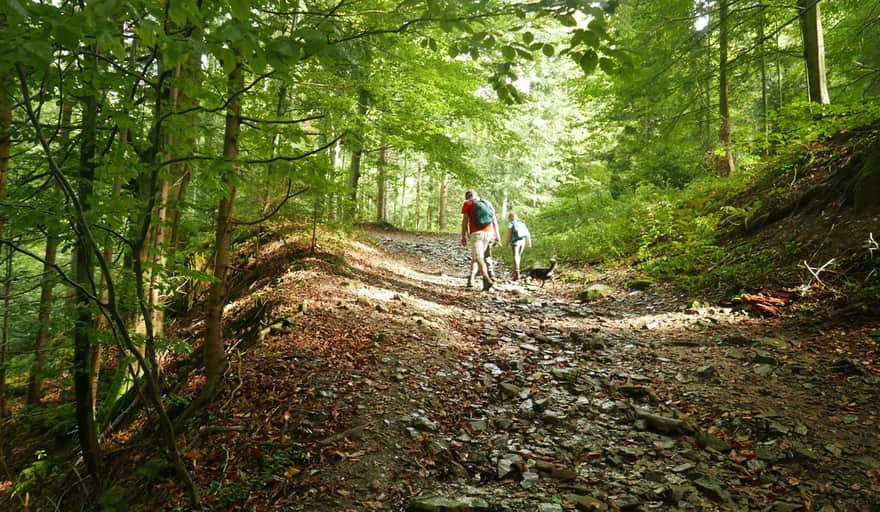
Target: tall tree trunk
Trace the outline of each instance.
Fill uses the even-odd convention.
[[[403,156],[402,175],[400,181],[399,191],[396,203],[396,209],[398,212],[397,219],[400,227],[405,227],[409,219],[406,218],[406,187],[408,167],[408,152],[404,151]]]
[[[112,410],[113,405],[134,382],[133,376],[138,375],[140,371],[140,365],[135,361],[130,362],[121,351],[116,359],[116,366],[111,373],[110,383],[106,389],[104,405]],[[121,127],[119,135],[119,145],[123,148],[128,148],[130,143],[130,133],[128,127]],[[105,303],[109,302],[110,287],[106,277],[102,276],[101,300]],[[136,314],[135,309],[125,308],[122,312],[128,326],[134,325]],[[102,252],[105,261],[111,261],[113,246],[108,240]],[[117,176],[114,180],[113,195],[118,198],[121,193],[122,185],[121,178]],[[124,267],[132,268],[133,255],[128,250],[124,254]],[[136,58],[137,45],[135,40],[132,44],[130,62],[135,62]],[[106,319],[103,315],[99,318],[99,330],[103,330]],[[93,384],[93,396],[97,396],[98,385],[96,380]],[[99,362],[99,357],[93,357],[93,365]],[[104,372],[104,379],[107,380],[107,372]]]
[[[181,219],[192,175],[192,170],[189,162],[182,162],[175,166],[174,174],[176,181],[172,189],[172,201],[170,207],[170,234],[168,240],[168,249],[171,253],[169,257],[176,255],[181,243]],[[187,130],[180,134],[180,146],[184,151],[192,153],[195,149],[198,131],[198,116],[195,110],[185,114]],[[203,79],[200,68],[201,62],[201,57],[200,53],[193,52],[186,66],[180,70],[179,75],[181,81],[201,82]],[[175,102],[173,106],[176,110],[189,110],[197,105],[197,101],[186,94],[185,88],[177,87]]]
[[[43,373],[46,359],[45,348],[48,344],[52,297],[54,285],[54,277],[58,243],[58,228],[55,224],[50,222],[46,227],[46,238],[43,269],[40,286],[41,291],[38,309],[38,323],[34,351],[35,360],[29,372],[27,404],[36,405],[40,403],[42,398]],[[67,103],[62,108],[61,125],[59,141],[59,147],[65,148],[69,140],[73,110],[72,104]],[[93,407],[95,396],[93,391]]]
[[[349,200],[347,221],[352,223],[357,220],[359,183],[361,175],[361,163],[364,147],[365,125],[365,117],[368,110],[369,94],[366,89],[360,87],[358,97],[358,123],[359,127],[353,135],[349,138],[352,149],[352,155],[349,172]]]
[[[4,259],[3,298],[2,333],[0,333],[0,421],[7,416],[6,387],[6,365],[8,361],[9,323],[12,288],[12,261],[13,251],[11,247],[7,247],[6,256]]]
[[[95,160],[97,139],[97,100],[92,83],[83,101],[78,190],[79,201],[84,215],[76,221],[76,239],[74,249],[74,279],[78,286],[75,293],[77,309],[73,332],[74,346],[73,377],[76,401],[76,414],[80,443],[87,469],[93,480],[94,490],[100,489],[102,460],[94,418],[91,385],[91,356],[95,343],[95,317],[89,296],[93,291],[93,249],[88,238],[89,227],[85,224],[87,215],[91,208],[96,164]],[[92,73],[97,69],[97,58],[93,57],[85,63]],[[91,53],[95,53],[96,49],[92,48]]]
[[[165,303],[167,298],[160,293],[164,285],[162,281],[162,272],[158,270],[166,266],[169,253],[168,243],[170,238],[169,225],[169,204],[171,200],[171,185],[168,179],[161,179],[159,183],[158,196],[158,206],[156,220],[154,224],[154,253],[151,258],[151,262],[155,270],[150,273],[149,292],[149,303],[155,337],[160,338],[164,336],[165,330]],[[162,145],[167,148],[173,145],[172,137],[168,135]],[[173,173],[178,169],[172,168],[169,172]]]
[[[421,231],[421,199],[422,177],[422,168],[419,162],[417,170],[416,192],[415,203],[413,210],[415,211],[415,225],[416,231]]]
[[[236,190],[234,175],[237,171],[237,162],[241,121],[241,108],[240,93],[243,89],[243,68],[239,58],[228,80],[228,94],[230,99],[227,112],[224,140],[224,158],[227,165],[225,178],[226,194],[219,202],[215,235],[214,280],[209,293],[204,350],[206,373],[205,395],[212,396],[216,391],[227,366],[223,333],[222,317],[227,293],[227,280],[230,261],[230,248],[234,205]]]
[[[10,88],[8,80],[5,76],[0,79],[0,204],[6,200],[11,142],[12,106],[12,98],[8,96],[7,92]],[[0,233],[2,233],[6,220],[1,214],[0,217]],[[4,75],[8,71],[2,71]]]
[[[729,176],[735,169],[731,140],[731,129],[729,99],[728,66],[728,36],[729,14],[729,0],[720,0],[719,5],[720,10],[719,31],[719,114],[720,120],[719,141],[725,153],[719,158],[717,171],[719,176]]]
[[[288,102],[290,98],[288,82],[284,81],[280,86],[276,106],[275,113],[277,119],[282,119],[288,110]],[[266,173],[268,178],[264,192],[261,210],[263,214],[268,213],[271,203],[272,186],[268,186],[271,182],[276,166],[274,162],[268,165]],[[292,17],[289,28],[291,32],[295,32],[299,26],[299,8],[300,4],[299,0],[296,0],[291,3]],[[279,148],[281,144],[282,132],[280,128],[273,134],[272,145],[272,158],[277,157],[280,152]],[[285,25],[279,30],[282,36],[286,35],[289,26]]]
[[[73,280],[78,308],[74,326],[74,378],[77,420],[84,459],[88,470],[93,476],[91,483],[95,492],[101,488],[100,471],[101,454],[88,401],[90,397],[87,371],[88,353],[88,334],[95,330],[87,300],[96,300],[92,275],[85,275],[91,268],[93,256],[99,265],[108,291],[108,301],[102,308],[110,318],[123,344],[144,368],[150,367],[135,345],[119,305],[120,304],[108,262],[104,260],[88,221],[91,208],[95,163],[97,124],[97,99],[90,80],[86,80],[84,89],[90,93],[82,99],[84,104],[82,122],[80,152],[80,173],[75,187],[61,170],[54,158],[48,140],[43,134],[40,121],[32,107],[26,71],[20,63],[15,65],[22,93],[24,111],[46,156],[48,167],[56,183],[64,193],[76,216],[72,221],[76,237],[74,251]],[[173,426],[162,404],[161,390],[153,372],[145,371],[147,398],[154,409],[166,444],[165,448],[177,472],[177,476],[187,490],[193,508],[199,509],[200,505],[197,489],[182,461],[177,445]],[[137,299],[144,316],[144,294],[142,272],[136,272]],[[134,240],[132,253],[139,254],[150,224],[146,221],[138,239]],[[93,47],[87,54],[93,56],[84,63],[92,71],[97,70],[97,51]],[[135,270],[141,270],[139,260],[135,257]],[[148,324],[148,334],[152,334]],[[86,77],[94,76],[87,72]]]
[[[150,223],[149,236],[146,238],[142,253],[143,261],[149,262],[151,268],[147,270],[146,290],[148,309],[153,334],[147,337],[147,351],[151,362],[156,360],[154,341],[164,336],[165,328],[165,298],[160,292],[164,287],[162,270],[166,265],[171,250],[169,248],[171,236],[169,225],[169,218],[172,206],[172,194],[177,194],[172,183],[177,183],[182,167],[176,164],[168,167],[168,173],[150,173],[145,184],[145,194],[150,198],[155,198],[155,209],[145,214],[156,217],[144,220]],[[161,121],[165,116],[166,109],[170,115],[178,109],[179,83],[182,67],[178,63],[173,70],[164,72],[160,80],[162,86],[156,95],[154,130],[152,137],[153,150],[149,154],[153,159],[146,163],[156,166],[158,157],[169,160],[177,156],[173,131],[166,128],[166,124]]]
[[[353,223],[357,220],[358,204],[358,189],[361,172],[361,164],[362,150],[358,148],[352,152],[349,170],[349,179],[348,183],[349,193],[349,203],[346,216],[349,223]]]
[[[827,87],[825,61],[824,39],[819,4],[821,0],[798,0],[798,7],[800,11],[800,18],[808,80],[809,98],[811,102],[822,104],[829,104],[830,100]]]
[[[268,213],[272,203],[272,187],[267,185],[275,178],[275,170],[277,166],[275,162],[271,162],[266,168],[266,177],[262,200],[261,211],[264,214]],[[280,119],[287,112],[288,90],[288,83],[283,83],[280,87],[277,100],[275,112],[276,118]],[[274,158],[279,155],[281,142],[282,133],[279,128],[273,135],[272,143],[271,156]]]
[[[714,143],[711,132],[712,122],[712,104],[711,100],[712,90],[712,79],[711,74],[707,73],[705,77],[705,81],[702,88],[701,95],[701,100],[703,104],[703,114],[701,117],[701,129],[703,145],[703,149],[706,154],[710,153]],[[709,42],[710,36],[708,32],[706,38],[707,42],[706,55],[708,60],[711,60],[711,43]],[[710,65],[707,69],[712,67]]]
[[[776,30],[776,34],[774,42],[775,60],[776,89],[777,101],[776,107],[781,108],[783,104],[784,98],[782,71],[782,53],[780,50],[780,45],[779,40],[780,36],[778,30]]]
[[[6,197],[9,166],[9,160],[11,141],[11,118],[12,100],[7,94],[8,88],[8,79],[4,76],[0,81],[0,203],[4,202]],[[0,347],[0,419],[4,418],[6,411],[6,375],[7,327],[7,323],[4,319],[2,347]],[[0,214],[0,234],[2,234],[6,219]],[[4,314],[5,316],[8,309],[8,300]],[[6,295],[8,299],[8,287]],[[11,248],[9,253],[11,259]]]
[[[769,97],[767,71],[766,46],[765,42],[766,6],[759,2],[759,9],[760,15],[758,36],[760,43],[761,92],[762,102],[763,153],[765,156],[769,154]]]
[[[705,73],[704,95],[702,93],[702,99],[704,106],[702,121],[703,147],[705,154],[711,154],[713,148],[715,143],[712,136],[712,73]],[[712,61],[712,43],[711,41],[712,31],[707,29],[705,35],[705,56],[706,60],[705,64],[707,70],[713,68]]]
[[[324,207],[330,204],[330,200],[331,196],[320,190],[312,192],[312,217],[310,253],[314,255],[317,251],[317,227],[323,214]],[[333,143],[326,147],[326,155],[328,166],[324,170],[321,177],[327,182],[331,182],[333,174],[333,153],[332,149]],[[327,146],[327,141],[332,129],[326,119],[322,124],[322,135],[320,139],[322,146]]]
[[[332,161],[330,169],[332,174],[330,182],[338,186],[342,184],[342,178],[339,170],[345,168],[343,146],[345,137],[338,140],[334,146]],[[331,212],[332,220],[339,223],[344,217],[346,211],[344,206],[346,201],[342,194],[334,193],[331,198],[330,202],[332,206]]]
[[[168,259],[174,266],[185,266],[185,263],[180,261],[178,252],[182,244],[182,221],[192,176],[192,168],[189,162],[184,161],[174,165],[172,174],[176,178],[171,188],[169,209],[170,221],[167,245]],[[175,145],[175,151],[178,155],[185,154],[191,154],[196,151],[196,142],[198,134],[198,116],[195,108],[197,101],[185,94],[186,88],[178,86],[174,106],[177,111],[184,110],[190,111],[184,115],[186,129],[179,133],[178,137],[179,143]],[[193,51],[185,67],[181,69],[179,75],[181,82],[191,81],[197,83],[203,80],[200,67],[201,54]],[[169,300],[181,308],[193,301],[199,288],[193,281],[189,281],[183,290],[178,289],[173,292]]]
[[[377,184],[376,213],[377,221],[383,223],[388,221],[388,191],[387,187],[388,181],[387,174],[388,152],[388,147],[383,143],[380,149],[379,157],[377,167]]]
[[[40,287],[41,289],[38,313],[38,327],[34,351],[35,361],[30,370],[27,403],[33,405],[39,404],[42,398],[43,371],[46,358],[44,350],[48,344],[51,303],[54,280],[54,268],[57,254],[58,238],[53,227],[49,227],[47,234],[43,270]]]
[[[101,375],[101,367],[104,356],[104,349],[101,343],[97,343],[93,351],[91,362],[91,387],[93,406],[97,414],[97,409],[99,382]],[[113,242],[107,241],[104,246],[102,252],[103,259],[108,262],[113,260]],[[104,315],[100,315],[97,320],[97,328],[98,332],[107,332],[111,326]],[[102,276],[101,301],[106,304],[109,300],[108,284],[106,280],[106,276]],[[114,179],[112,197],[115,200],[120,197],[122,190],[122,185],[121,181],[118,177]],[[51,299],[51,279],[50,282],[49,295],[48,299]],[[47,238],[47,259],[49,250],[48,236]],[[45,323],[48,328],[48,314]],[[117,398],[114,396],[110,396],[111,401]],[[129,366],[126,364],[120,364],[120,367]],[[120,358],[120,363],[125,359]],[[41,329],[44,323],[41,321]]]
[[[439,202],[438,227],[441,232],[446,230],[448,223],[448,184],[449,180],[447,171],[445,169],[441,172],[439,187]]]

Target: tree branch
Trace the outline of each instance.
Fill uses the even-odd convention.
[[[257,124],[296,124],[309,121],[315,120],[322,119],[326,117],[325,115],[316,115],[314,116],[292,120],[273,120],[259,119],[250,117],[242,116],[240,120],[251,122]]]
[[[294,156],[287,156],[281,155],[266,159],[244,160],[240,161],[243,163],[250,164],[266,164],[281,161],[295,161],[303,159],[318,153],[330,147],[342,138],[345,134],[345,132],[332,140],[328,143],[312,150],[306,153]]]
[[[291,193],[292,181],[288,179],[287,191],[285,197],[267,214],[261,218],[252,221],[232,220],[233,225],[254,225],[259,224],[267,220],[276,214],[284,205],[288,200],[309,190],[308,186],[295,192]]]
[[[29,257],[50,268],[60,276],[62,280],[74,288],[79,290],[91,300],[103,309],[105,306],[98,297],[65,274],[62,268],[55,264],[48,264],[44,258],[32,252],[18,246],[11,240],[0,238],[0,245],[5,245],[13,250]]]

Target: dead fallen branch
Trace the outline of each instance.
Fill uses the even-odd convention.
[[[664,435],[689,435],[694,433],[696,429],[692,424],[685,420],[671,418],[654,414],[642,409],[635,408],[636,417],[636,421],[642,420],[646,429]]]

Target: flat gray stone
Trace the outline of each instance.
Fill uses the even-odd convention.
[[[488,512],[490,509],[489,503],[481,498],[471,497],[422,496],[412,500],[407,509],[410,512]]]

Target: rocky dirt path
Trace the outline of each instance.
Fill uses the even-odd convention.
[[[880,503],[880,447],[878,441],[880,382],[876,366],[877,326],[840,328],[757,318],[723,308],[685,306],[680,299],[657,290],[628,291],[608,277],[606,296],[585,303],[577,298],[584,288],[556,282],[543,287],[503,281],[489,293],[464,288],[468,256],[455,237],[371,230],[372,243],[351,243],[345,251],[350,267],[325,259],[300,258],[283,276],[251,288],[273,308],[260,335],[259,350],[242,351],[234,364],[236,384],[219,416],[201,432],[189,453],[202,486],[213,489],[213,506],[247,510],[561,511],[570,510],[819,510],[823,511],[878,510]]]

